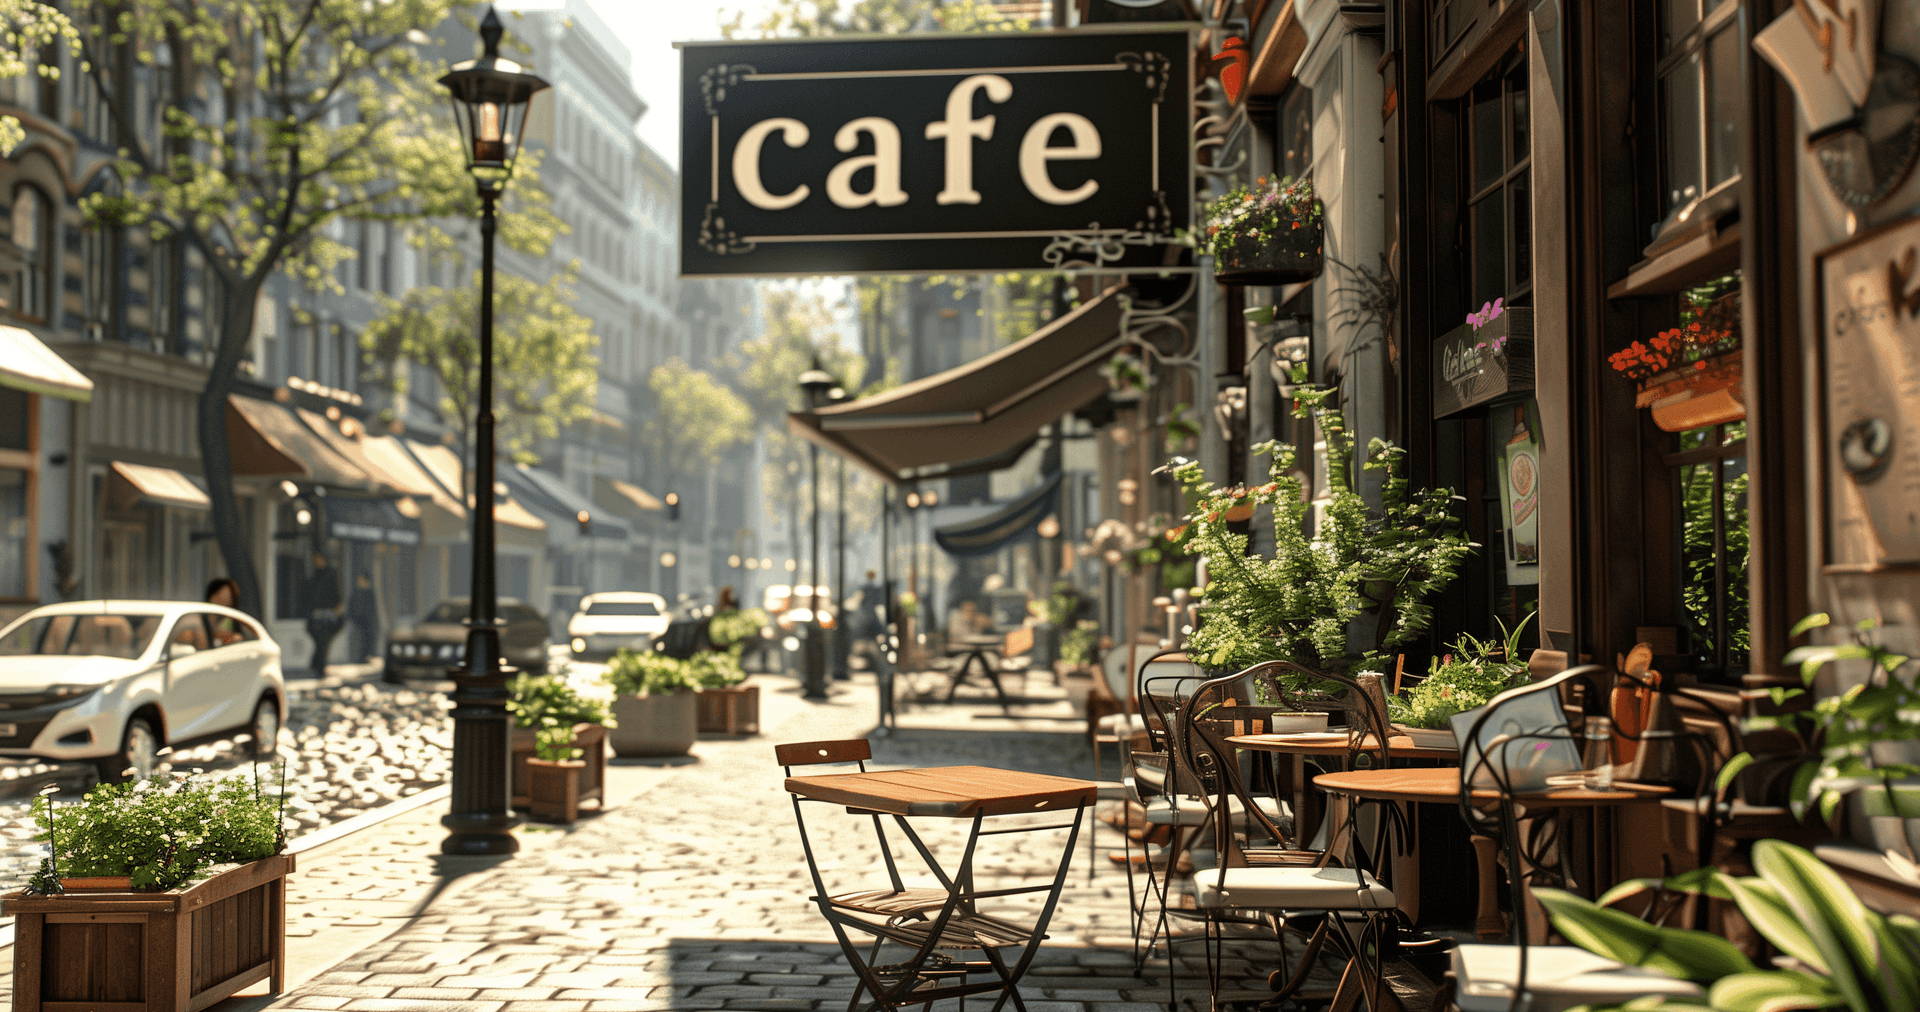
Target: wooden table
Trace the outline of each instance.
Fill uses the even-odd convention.
[[[976,634],[949,638],[950,654],[963,654],[961,665],[953,676],[946,699],[949,704],[953,702],[960,686],[969,680],[971,667],[976,660],[994,690],[1003,712],[1010,714],[1012,704],[1002,685],[997,667],[988,656],[989,652],[1000,654],[1005,641],[1003,636]]]
[[[1457,768],[1363,770],[1324,774],[1314,778],[1314,784],[1338,796],[1403,803],[1458,803],[1461,771]],[[1615,781],[1615,790],[1599,791],[1578,787],[1556,788],[1541,792],[1513,795],[1513,802],[1530,809],[1552,809],[1559,815],[1570,809],[1657,803],[1672,792],[1670,788]],[[1492,839],[1475,835],[1475,842],[1481,853],[1480,914],[1476,930],[1483,936],[1496,932],[1498,919],[1494,899]],[[1405,894],[1418,898],[1418,862],[1407,861],[1397,867],[1413,874]],[[1529,904],[1530,931],[1544,939],[1545,915]],[[1502,797],[1497,790],[1476,788],[1471,795],[1491,806]],[[1417,900],[1409,916],[1417,917]]]
[[[784,786],[793,798],[803,846],[816,891],[814,899],[835,933],[849,965],[859,974],[862,983],[849,1008],[859,1008],[862,993],[872,994],[869,1012],[975,994],[998,992],[994,1012],[1011,1000],[1016,1010],[1025,1010],[1016,986],[1033,961],[1060,898],[1083,815],[1096,798],[1098,785],[1088,781],[977,766],[951,767],[788,777]],[[918,920],[892,916],[883,923],[837,907],[825,886],[800,808],[802,801],[844,806],[849,813],[871,817],[878,832],[882,815],[892,818],[944,890],[945,901],[938,911],[924,910]],[[974,888],[973,860],[981,835],[1069,830],[1055,874],[1049,884],[980,891]],[[949,875],[906,820],[925,817],[972,820],[971,831],[957,868]],[[1027,925],[981,913],[975,906],[976,899],[1006,897],[1041,892],[1047,895],[1037,919]],[[910,959],[884,966],[872,964],[880,948],[855,945],[849,928],[914,949]],[[981,830],[987,817],[1072,811],[1071,822]],[[934,959],[935,948],[980,950],[983,961],[938,963]],[[968,984],[967,971],[991,971],[998,979]],[[1019,948],[1019,958],[1009,965],[1000,952],[1001,948]],[[943,984],[958,973],[961,984]]]

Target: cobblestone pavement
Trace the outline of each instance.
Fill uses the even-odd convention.
[[[857,983],[808,897],[812,892],[772,743],[862,736],[871,729],[872,689],[864,683],[840,687],[829,705],[800,705],[786,679],[762,679],[773,692],[766,704],[768,734],[743,741],[702,741],[695,762],[650,773],[629,799],[566,830],[527,827],[521,855],[498,863],[432,857],[436,832],[389,835],[381,846],[305,869],[296,879],[293,931],[319,925],[319,938],[350,924],[359,903],[372,904],[361,920],[377,921],[393,896],[418,896],[402,927],[331,966],[273,1004],[274,1008],[361,1012],[640,1012],[644,1010],[805,1009],[845,1007]],[[1141,978],[1133,975],[1125,872],[1102,856],[1089,882],[1083,839],[1047,944],[1021,990],[1032,1012],[1145,1012],[1166,1007],[1167,964],[1156,959]],[[978,764],[1084,777],[1091,772],[1080,736],[1053,720],[1006,721],[991,710],[963,707],[946,711],[948,728],[908,727],[874,745],[879,766]],[[807,806],[825,875],[834,891],[874,880],[882,867],[870,824],[829,806]],[[1033,882],[1058,860],[1064,832],[987,837],[975,862],[982,888]],[[916,820],[931,848],[946,861],[956,857],[965,834],[961,824]],[[1206,998],[1198,945],[1176,967],[1184,997]],[[999,909],[1014,916],[1041,901],[1037,895]],[[1258,979],[1265,971],[1238,962],[1229,968]],[[912,879],[913,855],[895,854]]]

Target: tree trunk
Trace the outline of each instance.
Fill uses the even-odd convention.
[[[247,348],[253,326],[258,293],[264,279],[249,275],[236,279],[233,272],[221,269],[214,256],[207,256],[208,268],[224,275],[227,304],[222,307],[218,349],[206,384],[197,401],[197,437],[209,496],[215,536],[230,579],[234,580],[238,588],[237,608],[264,621],[261,585],[255,563],[244,537],[244,527],[234,486],[233,468],[227,432],[227,402],[236,384],[237,368]]]

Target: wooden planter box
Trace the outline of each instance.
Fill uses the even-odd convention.
[[[760,688],[755,685],[740,685],[697,691],[698,732],[749,735],[759,734],[759,714]]]
[[[689,690],[657,695],[616,697],[612,705],[616,725],[608,739],[616,755],[627,757],[653,757],[686,755],[697,739],[698,727],[696,693]]]
[[[1666,432],[1682,432],[1708,425],[1723,424],[1744,419],[1743,354],[1739,348],[1653,376],[1640,384],[1635,406],[1649,409],[1657,426]]]
[[[572,823],[577,819],[579,803],[581,799],[581,782],[586,762],[582,760],[551,761],[531,758],[525,761],[530,793],[530,810],[533,817],[546,821]]]
[[[17,917],[13,961],[13,1008],[18,1012],[197,1012],[265,978],[273,995],[283,991],[285,972],[285,877],[294,870],[294,855],[284,853],[236,866],[182,890],[160,893],[104,892],[48,897],[8,893],[0,911]]]
[[[597,724],[581,723],[574,727],[573,747],[583,750],[579,760],[585,764],[578,778],[578,801],[591,801],[604,805],[607,728]],[[535,729],[515,727],[511,737],[511,805],[516,808],[528,808],[532,803],[531,786],[527,764],[536,754]]]
[[[1259,239],[1246,235],[1236,236],[1231,246],[1223,250],[1216,259],[1215,278],[1222,283],[1240,285],[1278,285],[1312,280],[1321,274],[1323,265],[1323,222],[1318,220],[1297,222],[1298,228],[1283,229],[1278,235]]]

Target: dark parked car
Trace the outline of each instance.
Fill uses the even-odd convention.
[[[469,600],[461,598],[443,601],[413,628],[395,631],[387,641],[384,678],[391,682],[412,678],[444,679],[448,667],[464,663]],[[544,673],[548,662],[549,631],[546,619],[531,607],[513,599],[502,599],[497,613],[504,622],[501,631],[502,649],[507,662],[525,672]]]

